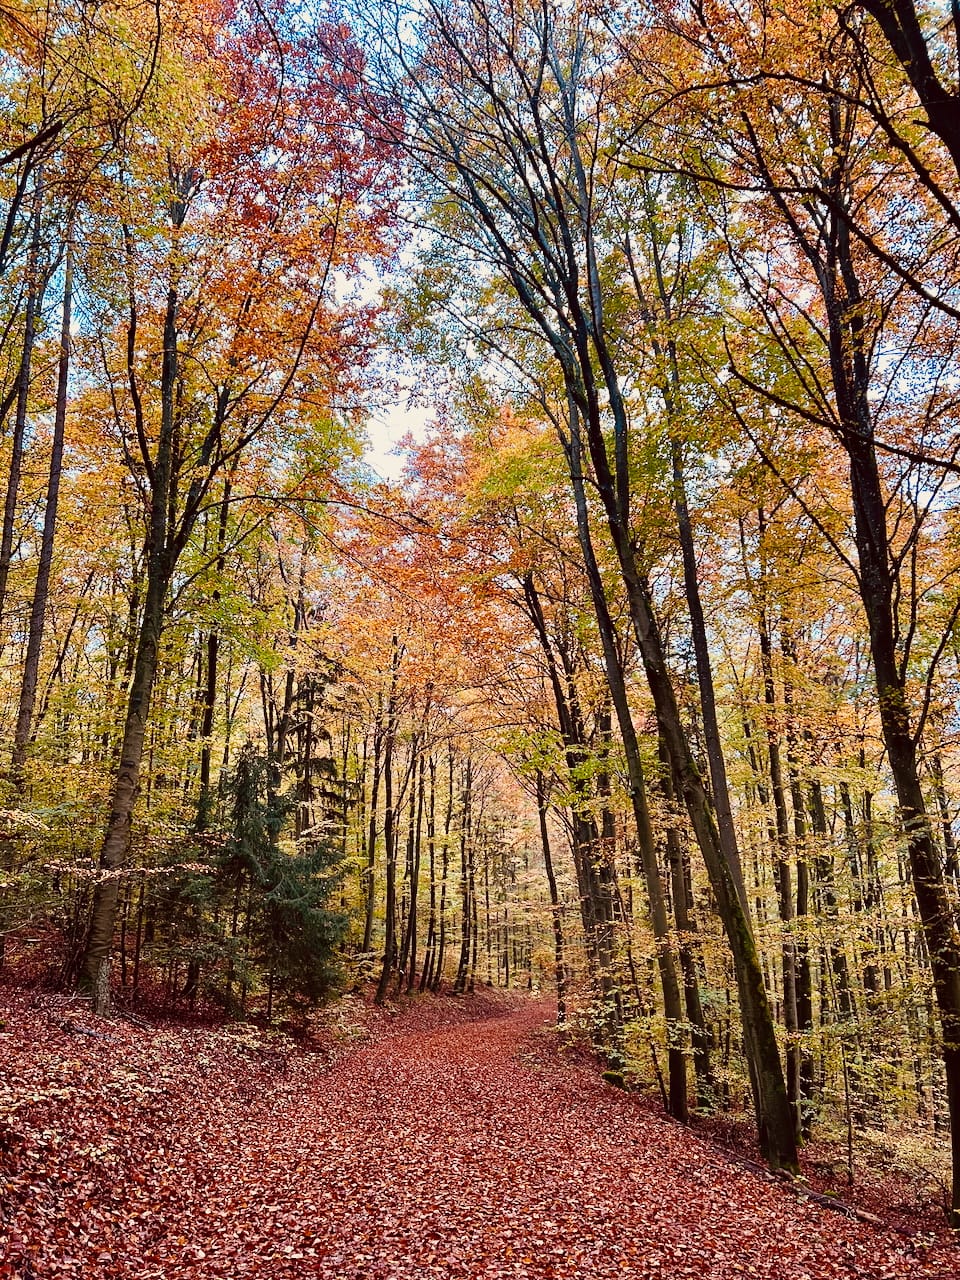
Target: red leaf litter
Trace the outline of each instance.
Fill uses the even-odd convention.
[[[354,1038],[318,1053],[248,1028],[173,1029],[94,1021],[79,1003],[6,991],[0,1043],[0,1274],[4,1279],[177,1280],[222,1277],[268,1280],[427,1280],[432,1277],[534,1277],[540,1280],[627,1280],[634,1277],[816,1279],[960,1276],[960,1254],[942,1233],[932,1244],[860,1223],[805,1199],[605,1084],[586,1063],[565,1060],[542,1027],[550,1009],[536,1002],[508,1003],[487,995],[465,1003],[420,1000],[396,1020],[354,1006]]]

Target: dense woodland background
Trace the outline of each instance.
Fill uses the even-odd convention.
[[[278,1019],[368,977],[379,997],[488,984],[558,990],[559,1018],[586,1027],[611,1074],[652,1083],[673,1115],[751,1107],[770,1163],[795,1167],[797,1143],[818,1130],[897,1146],[960,1187],[960,858],[958,854],[960,141],[957,17],[946,3],[696,3],[605,6],[477,0],[327,9],[219,3],[3,3],[0,116],[0,715],[3,727],[0,934],[6,971],[90,990],[96,1003],[150,1001]],[[403,482],[384,484],[364,460],[365,423],[411,388],[434,425],[406,447]]]

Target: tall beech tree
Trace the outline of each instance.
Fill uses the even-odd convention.
[[[727,202],[721,226],[738,277],[774,347],[783,376],[765,379],[759,349],[730,350],[731,385],[723,392],[746,428],[749,410],[737,407],[737,387],[783,412],[795,414],[842,449],[847,463],[851,556],[836,536],[831,543],[855,581],[867,622],[884,745],[896,792],[914,890],[927,945],[939,1014],[953,1150],[953,1219],[960,1224],[960,934],[921,778],[919,752],[935,670],[960,616],[960,598],[953,566],[947,566],[934,588],[943,630],[930,655],[915,654],[918,619],[931,589],[929,554],[940,521],[938,507],[945,476],[925,454],[922,437],[928,423],[941,437],[956,437],[957,401],[947,373],[956,368],[957,348],[944,314],[958,286],[951,236],[945,241],[940,229],[944,203],[915,181],[915,166],[868,103],[877,83],[863,67],[861,42],[846,20],[806,26],[802,53],[794,25],[769,14],[761,44],[732,13],[698,11],[676,25],[680,47],[695,51],[687,82],[710,133],[687,152],[690,166],[711,189],[746,189],[763,200],[765,242],[774,258],[762,263],[739,237],[740,216]],[[777,72],[768,73],[770,50],[778,35],[797,69],[796,86],[785,96]],[[878,187],[893,190],[903,182],[918,188],[918,203],[904,219],[900,206],[878,199]],[[918,281],[937,263],[941,272],[936,303]],[[938,103],[927,103],[931,129],[949,146]],[[883,450],[886,437],[917,440],[913,448]],[[812,127],[800,135],[794,125],[800,112]],[[902,362],[914,356],[911,378],[901,377]],[[897,247],[897,258],[879,250],[886,238]],[[776,451],[764,452],[765,460],[777,472]]]
[[[603,273],[604,110],[610,90],[603,69],[605,41],[576,10],[562,13],[547,2],[533,6],[477,3],[458,6],[428,4],[418,42],[404,40],[402,22],[385,36],[407,77],[398,87],[408,128],[398,137],[433,185],[437,200],[458,206],[474,241],[446,224],[445,233],[472,247],[479,261],[504,277],[557,365],[563,388],[557,422],[564,441],[583,554],[604,642],[606,666],[621,733],[628,742],[634,731],[616,667],[615,647],[603,621],[608,604],[591,546],[588,483],[597,496],[620,573],[660,729],[710,877],[733,953],[762,1145],[772,1164],[796,1167],[796,1143],[770,1009],[749,918],[741,895],[739,869],[728,859],[682,719],[631,518],[630,420],[619,359],[608,318]],[[643,796],[639,753],[629,746],[632,791],[642,850]],[[665,1003],[681,1011],[673,956],[662,971]],[[654,913],[662,892],[658,871],[651,864],[647,878]]]
[[[30,614],[28,635],[12,754],[12,764],[15,772],[20,772],[25,761],[36,701],[43,634],[47,605],[62,474],[70,365],[74,259],[72,232],[68,230],[64,267],[64,279],[54,424],[39,557]]]
[[[142,117],[126,126],[109,195],[100,212],[105,225],[96,251],[99,266],[109,243],[119,259],[126,314],[116,314],[115,293],[103,296],[100,322],[117,344],[103,352],[118,435],[144,503],[147,529],[143,597],[120,754],[81,976],[103,1005],[106,967],[118,909],[118,872],[126,856],[169,593],[179,562],[218,478],[252,449],[288,450],[304,432],[322,426],[333,395],[343,394],[350,363],[363,357],[363,316],[332,304],[332,274],[359,267],[359,254],[377,248],[385,209],[376,203],[385,178],[383,156],[369,146],[343,100],[343,78],[353,75],[346,34],[335,27],[278,43],[273,25],[243,10],[221,16],[216,29],[198,24],[188,10],[167,33],[178,59],[165,65],[164,83],[184,85],[190,76],[219,110],[197,107],[198,132],[183,129],[182,104],[158,98],[153,123]],[[221,42],[216,68],[208,61],[212,41]]]

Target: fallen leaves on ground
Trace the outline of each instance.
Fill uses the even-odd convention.
[[[4,993],[6,1020],[0,1035],[0,1173],[4,1186],[0,1275],[11,1280],[80,1277],[107,1280],[243,1280],[401,1280],[437,1277],[596,1280],[658,1277],[894,1280],[897,1276],[948,1277],[960,1272],[960,1255],[942,1241],[933,1247],[853,1221],[801,1198],[604,1084],[585,1063],[564,1060],[543,1028],[547,1007],[532,1001],[419,1001],[399,1019],[345,1006],[339,1043],[311,1052],[252,1028],[140,1028],[121,1021],[97,1022],[74,1002]]]

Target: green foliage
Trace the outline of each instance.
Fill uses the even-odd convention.
[[[219,869],[220,878],[230,886],[246,880],[251,902],[248,931],[250,955],[265,971],[270,990],[281,992],[294,1002],[315,1002],[330,993],[337,986],[338,972],[333,952],[346,933],[347,917],[329,907],[329,897],[337,883],[339,854],[323,842],[302,843],[293,853],[280,840],[284,822],[293,807],[288,798],[278,794],[274,767],[248,745],[241,753],[227,791],[232,799],[232,828]]]

